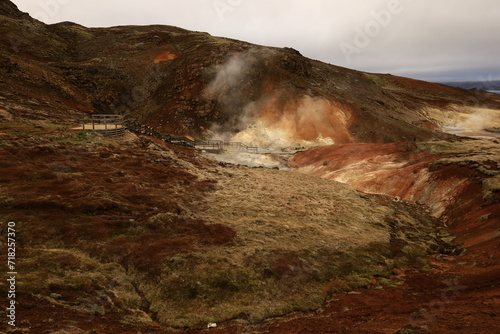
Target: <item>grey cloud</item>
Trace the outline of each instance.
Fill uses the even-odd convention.
[[[56,13],[49,16],[48,23],[71,21],[88,26],[98,26],[162,24],[173,25],[188,29],[208,32],[213,35],[233,38],[270,46],[288,46],[297,49],[305,56],[341,66],[374,72],[381,72],[432,80],[438,80],[451,77],[471,79],[488,76],[500,79],[500,67],[497,59],[500,51],[500,5],[497,0],[360,0],[354,1],[342,0],[107,0],[13,0],[21,9],[33,15],[45,11],[40,4],[47,3],[60,5]],[[384,13],[392,7],[398,8],[397,14],[392,14],[389,21],[376,27],[377,21],[373,13]],[[361,47],[354,45],[357,31],[364,31],[370,27],[369,45]],[[358,52],[348,59],[340,46],[342,43],[356,47]]]

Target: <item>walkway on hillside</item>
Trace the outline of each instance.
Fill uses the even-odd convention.
[[[108,136],[120,136],[124,134],[126,129],[124,117],[121,115],[113,115],[95,114],[85,118],[81,121],[81,126],[73,128],[75,130],[93,131],[100,134]]]
[[[185,136],[175,136],[155,130],[154,128],[140,124],[136,121],[126,121],[126,128],[134,132],[151,136],[171,144],[180,145],[211,153],[220,153],[228,151],[237,152],[241,151],[255,153],[259,153],[259,148],[248,146],[240,142],[227,142],[219,140],[194,140]]]
[[[107,136],[120,136],[124,134],[127,129],[133,132],[154,137],[170,144],[179,145],[210,153],[220,154],[224,152],[241,152],[265,154],[267,153],[280,154],[293,154],[294,150],[279,152],[266,150],[257,147],[249,146],[241,142],[228,142],[220,140],[197,140],[183,136],[177,136],[159,131],[149,126],[143,125],[134,120],[125,120],[124,116],[120,115],[116,115],[94,114],[81,121],[81,126],[72,129],[91,131]]]

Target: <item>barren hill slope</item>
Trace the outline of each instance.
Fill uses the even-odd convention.
[[[328,142],[384,142],[419,139],[444,138],[435,129],[445,124],[449,116],[466,116],[476,112],[477,107],[499,109],[500,102],[492,97],[455,88],[387,75],[368,74],[307,59],[291,48],[271,48],[167,26],[132,26],[92,29],[68,22],[52,25],[45,25],[18,11],[9,0],[1,0],[0,5],[0,54],[2,107],[13,115],[31,118],[73,118],[82,113],[115,113],[126,114],[171,133],[198,137],[231,136],[243,131],[238,140],[249,141],[258,139],[265,145],[285,146],[291,143],[329,138]]]

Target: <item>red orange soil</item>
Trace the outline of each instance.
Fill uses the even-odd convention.
[[[157,55],[155,59],[154,58],[154,63],[157,64],[166,61],[172,60],[178,57],[177,56],[177,55],[169,51],[165,51]]]
[[[409,144],[406,148],[396,144],[353,144],[317,148],[297,155],[291,163],[297,170],[332,179],[339,177],[348,170],[375,175],[369,183],[367,177],[353,178],[350,183],[365,191],[381,193],[417,201],[432,206],[434,200],[445,204],[444,211],[435,206],[449,225],[452,232],[457,238],[456,242],[465,246],[465,252],[459,256],[446,256],[432,259],[432,272],[422,273],[410,270],[405,273],[405,286],[380,291],[368,290],[359,295],[341,297],[328,303],[321,315],[302,315],[277,321],[265,326],[271,333],[393,333],[408,325],[408,330],[398,333],[416,333],[420,331],[432,333],[500,333],[499,311],[500,307],[500,264],[498,260],[500,255],[500,204],[483,202],[481,182],[486,176],[470,166],[442,165],[429,165],[441,157],[425,152],[419,152]],[[418,187],[418,176],[424,170],[430,174],[425,185]],[[426,197],[425,187],[433,189],[433,197]],[[450,186],[450,180],[459,187]],[[448,194],[448,201],[442,194]],[[450,195],[450,187],[454,190]],[[413,324],[413,332],[409,329]]]
[[[487,241],[495,240],[497,236],[500,211],[499,201],[487,202],[483,201],[483,192],[482,181],[488,178],[472,161],[463,163],[459,165],[447,163],[435,163],[446,154],[437,155],[418,149],[418,143],[398,144],[351,144],[320,147],[300,153],[292,159],[289,166],[300,172],[348,183],[362,191],[396,197],[426,205],[448,226],[457,234],[458,241],[469,247],[481,243],[481,237]],[[493,158],[489,168],[497,168]],[[485,215],[490,218],[478,222]]]

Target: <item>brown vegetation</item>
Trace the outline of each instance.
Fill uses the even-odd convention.
[[[190,150],[158,144],[147,138],[129,134],[123,139],[107,139],[59,130],[34,139],[29,135],[34,129],[25,124],[22,130],[4,125],[0,164],[4,167],[0,182],[2,221],[16,221],[22,236],[19,240],[20,302],[33,309],[32,317],[21,311],[34,330],[63,328],[82,313],[98,318],[111,314],[115,326],[155,326],[155,321],[172,326],[188,326],[234,318],[250,323],[273,316],[319,308],[327,296],[370,287],[401,285],[398,269],[408,266],[427,271],[426,253],[446,253],[453,249],[435,230],[436,222],[416,206],[404,205],[365,196],[344,185],[298,174],[289,183],[291,174],[274,170],[221,166],[197,156]],[[40,323],[35,316],[52,304],[64,310],[58,322]],[[341,288],[324,288],[334,279],[342,279]],[[76,326],[83,329],[92,327],[84,321]],[[422,252],[409,251],[417,247]],[[45,280],[37,279],[43,273]]]

